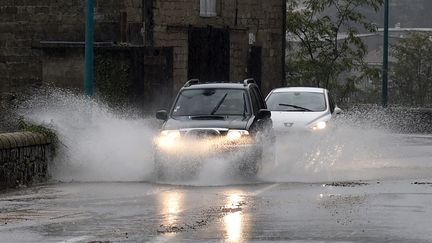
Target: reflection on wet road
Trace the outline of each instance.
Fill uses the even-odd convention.
[[[183,209],[184,205],[183,204],[183,195],[179,192],[162,192],[159,198],[159,203],[162,207],[160,211],[164,216],[164,221],[163,219],[162,224],[167,225],[171,225],[175,224],[178,219],[179,215],[179,214]]]
[[[243,236],[243,228],[245,227],[244,222],[246,220],[244,215],[241,210],[241,206],[245,203],[242,199],[241,194],[237,192],[231,192],[233,193],[228,193],[227,198],[227,203],[226,205],[227,213],[224,217],[224,222],[226,230],[226,238],[228,242],[237,242],[242,241],[246,238]]]
[[[5,242],[76,242],[104,241],[119,242],[147,241],[152,242],[173,242],[194,240],[235,242],[256,241],[344,241],[377,242],[387,241],[396,242],[427,242],[432,240],[432,233],[429,229],[432,212],[430,205],[432,194],[431,180],[419,181],[399,180],[397,181],[370,181],[359,183],[316,184],[294,183],[241,185],[221,187],[185,187],[139,183],[85,183],[48,185],[4,194],[0,197],[0,238]]]

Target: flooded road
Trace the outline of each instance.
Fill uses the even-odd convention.
[[[2,194],[0,201],[0,238],[2,242],[90,242],[94,241],[123,242],[134,242],[223,241],[227,242],[258,241],[284,241],[307,242],[315,241],[372,242],[430,242],[432,238],[430,227],[432,192],[432,180],[415,181],[411,180],[398,180],[396,181],[369,181],[358,183],[333,183],[325,184],[287,183],[257,184],[217,187],[194,187],[163,185],[144,183],[75,183],[48,185]]]
[[[201,183],[185,185],[144,182],[102,182],[98,183],[82,182],[56,183],[0,193],[0,242],[188,242],[192,241],[223,242],[286,241],[303,242],[432,242],[432,234],[430,230],[432,214],[432,174],[430,170],[432,166],[432,135],[398,135],[402,144],[389,144],[393,152],[378,158],[388,163],[383,167],[360,168],[355,175],[345,174],[337,176],[332,170],[333,179],[305,182],[289,181],[287,176],[283,182],[279,176],[275,181],[261,180],[215,186],[206,186]],[[360,181],[356,179],[362,172],[367,179]],[[355,171],[351,160],[347,165],[351,172]],[[340,180],[351,176],[354,180]]]

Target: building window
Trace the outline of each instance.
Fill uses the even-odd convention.
[[[217,0],[200,0],[200,17],[213,17],[217,16]]]

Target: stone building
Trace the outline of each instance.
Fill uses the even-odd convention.
[[[48,83],[52,83],[60,87],[71,88],[81,90],[83,86],[83,48],[85,20],[84,15],[84,0],[66,0],[54,1],[50,0],[20,1],[0,0],[0,112],[7,110],[12,102],[24,93],[31,93],[33,89]],[[139,32],[143,23],[141,7],[141,0],[134,1],[95,0],[95,41],[99,42],[120,43],[126,28],[132,32]],[[131,35],[131,41],[139,42],[135,35]],[[128,17],[126,24],[122,16],[126,12]]]
[[[129,87],[137,97],[147,97],[165,87],[164,94],[173,95],[188,78],[199,78],[205,81],[228,80],[241,80],[247,77],[254,77],[260,85],[264,93],[275,87],[284,84],[284,50],[285,46],[284,21],[286,12],[284,0],[127,0],[123,1],[107,0],[95,0],[95,53],[110,53],[109,57],[115,61],[119,55],[123,59],[128,59],[128,79],[134,79]],[[49,84],[68,88],[83,89],[83,80],[84,0],[67,0],[55,1],[49,0],[27,1],[0,0],[0,80],[1,108],[6,109],[9,101],[28,88]]]
[[[167,0],[163,1],[154,1],[153,14],[153,42],[155,46],[174,46],[174,77],[177,89],[187,78],[201,78],[208,81],[219,80],[240,80],[246,77],[253,77],[261,84],[261,88],[265,92],[284,83],[283,61],[284,23],[285,1],[275,0],[180,0]]]

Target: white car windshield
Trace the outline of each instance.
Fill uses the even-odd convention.
[[[248,106],[246,102],[247,98],[245,91],[240,89],[192,89],[182,91],[174,107],[172,114],[174,116],[245,116],[249,115]]]
[[[325,95],[323,93],[311,92],[275,92],[271,94],[267,100],[267,105],[269,110],[274,111],[295,111],[316,112],[325,111],[326,109]]]

